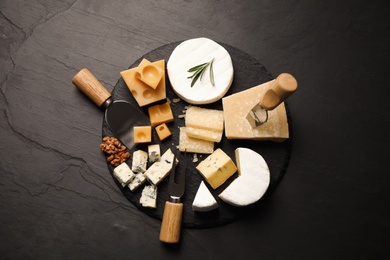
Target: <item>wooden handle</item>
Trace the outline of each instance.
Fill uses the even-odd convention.
[[[298,84],[295,78],[291,75],[287,73],[282,73],[276,78],[269,88],[265,93],[260,103],[261,107],[267,110],[272,110],[284,101],[292,94],[296,91]]]
[[[183,208],[183,204],[181,203],[174,203],[167,201],[165,204],[160,233],[160,241],[167,243],[178,243],[180,239],[181,228]]]
[[[111,95],[106,89],[95,77],[88,69],[84,68],[81,70],[73,77],[72,82],[75,86],[91,99],[96,105],[100,107],[105,101],[111,97]]]

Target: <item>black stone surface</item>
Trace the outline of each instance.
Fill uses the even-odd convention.
[[[389,173],[390,121],[389,116],[390,20],[387,1],[334,1],[285,0],[267,1],[247,0],[243,1],[189,0],[178,1],[134,0],[97,1],[81,0],[1,0],[0,5],[0,222],[0,258],[5,259],[322,259],[390,259],[390,177]],[[288,71],[298,79],[298,91],[287,100],[293,127],[293,142],[287,170],[274,191],[240,218],[225,225],[207,228],[182,228],[181,244],[167,247],[158,240],[161,220],[145,214],[126,198],[113,180],[99,146],[101,141],[103,112],[71,84],[72,77],[83,67],[88,68],[111,93],[120,77],[119,73],[144,55],[164,45],[197,37],[206,37],[240,49],[264,65],[273,76]]]
[[[195,168],[207,155],[198,155],[199,162],[193,162],[193,154],[187,154],[186,181],[185,195],[181,199],[184,206],[182,226],[186,227],[199,228],[219,226],[233,221],[245,214],[256,214],[250,209],[257,206],[261,201],[249,207],[235,207],[225,203],[217,196],[237,177],[237,173],[222,186],[215,190],[208,186],[219,206],[218,209],[206,213],[192,211],[192,204],[198,188],[203,178]],[[228,140],[224,136],[221,142],[215,144],[214,149],[220,148],[235,161],[234,150],[238,147],[244,147],[254,150],[263,156],[270,168],[271,178],[269,189],[265,196],[275,189],[277,185],[281,180],[287,168],[291,150],[291,144],[293,139],[291,134],[290,139],[280,143],[248,140]],[[233,63],[234,71],[234,79],[232,85],[227,94],[229,95],[274,79],[265,67],[248,54],[236,48],[223,43],[219,43],[230,53]],[[168,185],[168,177],[158,185],[157,208],[153,209],[143,207],[139,202],[144,185],[132,193],[127,187],[123,188],[119,182],[115,182],[129,201],[133,203],[142,211],[161,220],[163,214],[165,201],[169,200]],[[179,127],[185,126],[185,120],[178,118],[189,104],[182,100],[178,103],[171,102],[171,108],[175,118],[174,122],[168,123],[172,136],[161,142],[153,129],[153,143],[160,143],[161,153],[165,152],[169,148],[175,153],[179,142]],[[167,62],[172,52],[181,42],[174,42],[160,47],[144,55],[129,68],[137,67],[143,58],[153,62],[163,59]],[[114,100],[124,100],[136,106],[136,102],[122,78],[120,78],[113,90],[112,94]],[[168,76],[166,76],[167,99],[171,101],[177,97],[174,93],[170,84]],[[213,103],[203,107],[222,111],[222,100]],[[107,123],[103,119],[103,136],[114,136]],[[131,154],[137,150],[147,151],[147,144],[137,145],[129,150]],[[178,158],[182,163],[176,168],[178,173],[182,173],[184,158],[183,152]],[[108,167],[112,175],[114,167],[108,163]],[[141,109],[148,116],[147,105]],[[126,162],[131,166],[132,157]],[[289,127],[290,133],[292,129],[291,123]],[[164,100],[157,103],[163,103],[168,100]],[[291,122],[289,114],[288,116],[289,122]]]

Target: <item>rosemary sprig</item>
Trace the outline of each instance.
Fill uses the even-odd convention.
[[[193,72],[193,74],[187,78],[191,79],[192,78],[191,86],[192,88],[195,83],[199,78],[201,80],[203,75],[205,72],[208,66],[210,66],[210,80],[212,85],[214,86],[215,84],[214,79],[213,66],[214,58],[209,62],[207,62],[193,67],[188,70],[188,72]]]

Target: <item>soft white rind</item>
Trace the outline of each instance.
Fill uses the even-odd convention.
[[[235,152],[239,175],[223,192],[218,195],[220,199],[229,204],[236,206],[246,206],[254,203],[261,199],[261,198],[265,193],[269,186],[270,180],[270,172],[267,164],[261,155],[247,148],[237,148]]]
[[[207,212],[219,207],[218,206],[217,202],[203,181],[202,181],[199,187],[193,202],[192,207],[194,211]]]
[[[207,38],[195,38],[183,42],[176,47],[172,53],[167,63],[167,71],[171,85],[175,93],[182,99],[191,104],[207,104],[212,103],[222,98],[227,92],[232,84],[234,72],[233,68],[233,64],[230,56],[226,49],[217,43]],[[208,67],[202,79],[198,79],[194,86],[191,88],[191,81],[188,77],[193,74],[187,70],[193,67],[212,60],[214,57],[213,68],[215,85],[211,85]]]

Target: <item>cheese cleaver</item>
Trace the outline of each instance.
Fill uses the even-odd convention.
[[[134,126],[145,126],[150,125],[149,118],[140,110],[128,102],[123,100],[113,101],[111,94],[106,89],[95,77],[88,69],[84,68],[79,71],[72,79],[72,83],[95,103],[96,105],[105,109],[105,120],[113,134],[130,150],[134,145],[134,134],[133,130]]]
[[[259,103],[254,106],[248,113],[246,118],[252,127],[255,128],[260,126],[268,121],[268,111],[275,109],[278,105],[285,101],[288,97],[296,91],[298,85],[296,79],[290,74],[286,73],[282,73],[272,82],[270,86],[265,92],[262,98]]]

